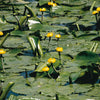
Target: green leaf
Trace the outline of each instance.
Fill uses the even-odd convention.
[[[40,44],[40,40],[38,40],[38,55],[41,56],[43,55],[43,52]]]
[[[42,56],[43,54],[43,52],[41,47],[39,38],[34,36],[33,37],[29,36],[28,35],[28,39],[33,51],[33,52],[35,56],[38,54],[38,56]]]
[[[99,55],[96,54],[96,53],[89,51],[83,51],[79,53],[78,53],[74,59],[69,63],[67,64],[73,66],[79,66],[77,67],[83,66],[87,66],[92,64],[93,62],[95,64],[100,62],[100,58]]]
[[[27,5],[25,5],[25,7],[28,11],[31,16],[32,17],[36,17],[35,13],[34,13],[32,8]]]
[[[34,37],[33,39],[30,35],[28,38],[28,39],[31,46],[34,54],[36,55],[37,44],[38,38]]]
[[[100,61],[100,59],[99,55],[96,54],[96,53],[89,51],[84,51],[80,52],[79,54],[76,54],[78,55],[74,58],[79,61],[83,61],[83,62],[91,65],[91,63],[96,63]]]
[[[20,29],[27,18],[27,16],[23,16],[19,19],[19,23],[18,21],[19,25],[18,24],[15,28],[15,30],[19,30]]]
[[[43,62],[40,66],[39,64],[38,68],[34,71],[39,72],[43,72],[42,69],[43,68],[46,66],[48,66],[46,65],[50,63],[49,62],[45,62],[43,65]]]
[[[10,100],[18,100],[17,97],[18,96],[10,95],[11,96],[7,99]]]
[[[50,66],[51,64],[49,62],[45,62],[43,65],[43,62],[40,66],[39,64],[38,68],[34,71],[39,72],[43,72],[42,69],[43,68],[46,66]],[[52,65],[56,68],[60,65],[60,61],[57,61]],[[51,73],[53,70],[51,67],[50,70],[47,72]]]
[[[25,32],[24,31],[16,30],[14,32],[13,30],[10,34],[12,35],[19,36],[24,36],[25,34]]]
[[[0,17],[0,23],[6,23],[6,20],[4,14],[1,19]]]
[[[15,83],[13,82],[9,82],[2,94],[0,98],[0,100],[5,100],[6,97],[8,93],[12,87]]]
[[[31,16],[32,17],[36,18],[40,23],[42,23],[40,19],[37,17],[32,8],[26,5],[25,6],[25,7],[28,11]]]
[[[87,69],[83,69],[85,70],[82,70],[76,73],[71,73],[71,76],[70,74],[72,81],[73,82],[74,82],[80,77],[81,77],[86,73],[84,72],[88,70]]]

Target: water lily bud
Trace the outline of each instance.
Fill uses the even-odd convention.
[[[49,71],[49,67],[45,66],[43,69],[42,67],[42,71],[47,72],[45,71]]]
[[[2,34],[4,33],[0,31],[0,36],[4,35]]]
[[[58,52],[62,52],[63,50],[63,48],[61,47],[57,47],[56,50]]]
[[[51,32],[46,35],[48,37],[52,37],[53,35],[53,33]]]
[[[100,11],[100,7],[99,6],[96,10],[96,11]]]
[[[49,58],[48,61],[50,63],[55,63],[56,61],[56,59],[54,58]]]
[[[53,4],[53,2],[48,2],[48,5],[52,6]]]
[[[7,52],[2,49],[0,49],[0,54],[5,54]]]
[[[42,12],[45,12],[46,10],[46,8],[40,8],[41,13]]]
[[[54,7],[57,6],[56,2],[55,4],[54,2],[52,6]]]
[[[98,11],[93,11],[92,14],[94,15],[98,13]]]
[[[57,38],[61,38],[61,36],[62,35],[58,34],[54,36]]]

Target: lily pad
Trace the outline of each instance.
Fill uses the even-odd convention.
[[[72,60],[71,65],[72,63],[72,67],[73,65],[76,66],[87,66],[93,64],[91,63],[95,63],[95,64],[99,62],[100,60],[99,55],[96,54],[96,53],[88,51],[83,51],[79,53],[78,53],[76,57]]]

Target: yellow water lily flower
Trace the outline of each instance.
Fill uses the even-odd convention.
[[[7,52],[2,49],[0,49],[0,54],[5,54]]]
[[[55,4],[54,2],[52,6],[54,7],[57,6],[56,2]]]
[[[62,52],[63,50],[63,48],[61,47],[57,47],[56,50],[58,52]]]
[[[56,34],[55,37],[56,38],[61,38],[61,35],[60,34]]]
[[[45,12],[46,10],[46,8],[40,8],[41,13],[42,12]]]
[[[100,12],[98,11],[93,11],[92,14],[94,15]]]
[[[2,34],[4,33],[0,31],[0,36],[4,35]]]
[[[53,33],[51,32],[46,35],[48,37],[52,37],[53,35]]]
[[[50,63],[55,63],[56,61],[56,59],[54,58],[49,58],[48,61]]]
[[[96,10],[96,11],[100,11],[100,7],[99,6]]]
[[[52,6],[53,4],[53,2],[48,2],[48,5]]]
[[[46,66],[42,68],[42,71],[47,72],[45,71],[49,71],[49,67],[47,66]]]

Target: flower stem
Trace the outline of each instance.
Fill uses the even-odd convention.
[[[61,52],[58,52],[59,56],[59,60],[61,60]]]
[[[47,72],[47,73],[50,79],[51,78],[52,78],[50,74]]]
[[[43,21],[43,13],[42,11],[41,22]]]
[[[47,46],[47,51],[49,51],[49,46],[51,39],[51,37],[49,37],[48,48]]]
[[[53,68],[56,73],[59,73],[53,65],[53,63],[51,63],[52,68]]]
[[[5,42],[7,38],[10,34],[11,33],[7,33],[3,39],[1,41],[0,46],[1,48],[4,42]]]
[[[57,39],[57,47],[59,47],[58,43],[59,39],[58,37]]]
[[[3,61],[3,57],[4,56],[0,55],[0,70],[3,70],[4,72]]]
[[[8,93],[14,84],[14,82],[9,82],[2,94],[1,93],[0,100],[5,100]]]

